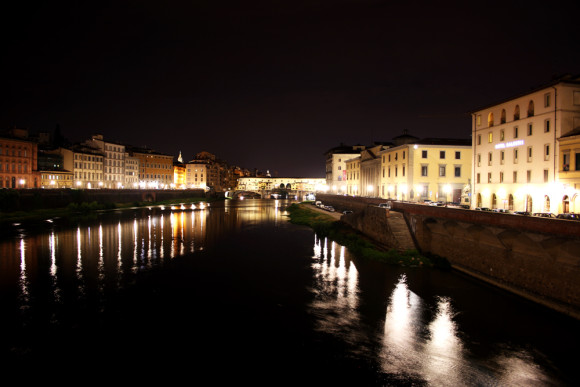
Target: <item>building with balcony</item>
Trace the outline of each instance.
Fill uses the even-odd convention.
[[[579,152],[576,128],[580,127],[580,77],[565,76],[526,92],[493,104],[482,107],[472,112],[473,175],[472,179],[473,193],[472,206],[477,207],[502,208],[519,211],[560,213],[568,211],[580,211],[578,203],[578,180],[575,172],[577,165],[571,163]]]

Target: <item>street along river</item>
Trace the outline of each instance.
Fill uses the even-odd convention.
[[[208,204],[203,208],[157,207],[113,211],[80,221],[47,220],[41,230],[14,224],[15,235],[0,240],[0,263],[1,363],[3,378],[16,377],[14,384],[34,378],[55,382],[153,382],[213,385],[250,383],[254,385],[346,385],[518,386],[573,385],[577,375],[580,322],[462,275],[435,269],[387,266],[353,257],[346,248],[319,236],[307,227],[290,224],[284,210],[290,201],[260,200],[227,201]]]

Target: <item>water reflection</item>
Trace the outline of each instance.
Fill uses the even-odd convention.
[[[358,310],[359,297],[358,278],[358,272],[345,248],[326,238],[315,237],[313,262],[312,267],[314,271],[314,281],[313,290],[315,297],[311,306],[313,311],[317,316],[318,329],[324,332],[333,332],[341,335],[350,342],[360,342],[362,332],[357,328],[360,322]]]
[[[272,317],[272,304],[284,327],[304,324],[309,331],[298,336],[305,348],[318,350],[330,341],[329,350],[323,349],[321,358],[332,359],[324,366],[333,365],[340,356],[361,359],[372,365],[372,372],[390,375],[408,385],[499,385],[503,386],[554,385],[543,367],[537,364],[537,352],[516,345],[487,343],[483,351],[480,344],[495,334],[477,336],[481,323],[468,329],[461,317],[473,304],[461,304],[455,296],[438,296],[439,287],[429,281],[418,286],[418,276],[410,270],[387,268],[362,264],[344,246],[316,235],[311,239],[310,230],[289,226],[284,216],[284,203],[273,202],[268,207],[255,200],[242,203],[225,202],[222,208],[188,209],[153,208],[127,212],[73,228],[59,229],[53,223],[44,235],[24,235],[0,243],[0,312],[19,323],[42,319],[66,327],[67,318],[78,327],[77,314],[89,310],[89,321],[98,321],[110,307],[108,296],[133,285],[142,273],[166,264],[195,263],[188,268],[206,269],[188,278],[186,287],[194,285],[200,301],[225,318],[217,321],[222,331],[211,331],[208,336],[232,335],[229,317],[247,309],[261,311],[250,316],[255,335],[268,331],[266,340],[285,352],[280,336],[288,335],[288,329],[277,329]],[[222,255],[252,245],[252,256],[237,256],[229,260],[212,253],[211,246],[228,242],[228,249],[218,249]],[[208,321],[207,327],[215,325],[213,312],[194,319]],[[477,308],[476,315],[494,314],[495,309],[486,305],[483,312]],[[271,226],[290,229],[291,235],[277,229],[268,235]],[[271,291],[264,304],[256,296]],[[286,249],[289,254],[273,255],[275,249]],[[240,238],[231,236],[255,227]],[[292,243],[283,245],[288,236],[292,235]],[[267,235],[282,237],[270,242]],[[207,283],[216,286],[207,292]],[[314,345],[305,341],[314,336]],[[149,299],[141,300],[149,309]],[[238,302],[240,309],[230,310]],[[168,319],[168,326],[178,320]],[[188,260],[175,260],[182,255]],[[167,315],[159,313],[160,321]],[[337,368],[321,371],[336,372]],[[149,337],[142,338],[149,345]]]
[[[486,361],[474,360],[466,349],[455,320],[456,316],[451,299],[447,297],[435,297],[433,304],[427,302],[409,288],[407,276],[403,274],[398,278],[388,298],[378,353],[369,356],[376,356],[384,373],[405,381],[424,381],[433,386],[466,385],[499,385],[521,386],[542,384],[548,379],[525,351],[512,349],[503,353],[489,365]],[[351,344],[354,352],[367,354],[375,348],[367,332],[373,328],[365,326],[364,318],[359,310],[362,303],[359,285],[360,278],[353,259],[345,248],[325,238],[315,237],[313,246],[314,300],[311,305],[311,312],[316,318],[317,330],[337,336],[346,343]]]

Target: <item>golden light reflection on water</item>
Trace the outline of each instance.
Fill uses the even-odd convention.
[[[507,352],[495,361],[495,370],[476,363],[471,359],[460,336],[451,299],[444,297],[436,297],[434,304],[430,305],[410,289],[406,276],[401,274],[388,298],[382,334],[381,346],[378,355],[383,372],[400,377],[404,380],[422,380],[431,386],[471,386],[488,385],[525,386],[543,384],[547,379],[531,358],[527,358],[519,351]],[[311,312],[316,317],[317,329],[340,336],[345,342],[358,346],[358,351],[366,345],[363,324],[358,310],[360,305],[359,274],[346,249],[327,239],[315,236],[313,250],[314,285],[312,290],[314,294]]]
[[[358,272],[354,264],[347,255],[344,246],[339,245],[334,242],[330,242],[330,249],[328,245],[328,238],[320,239],[315,236],[314,251],[312,267],[314,271],[314,283],[313,290],[315,298],[311,306],[312,312],[319,317],[317,321],[319,329],[325,332],[339,332],[346,339],[352,342],[360,340],[361,330],[351,328],[358,326],[360,317],[357,309],[359,304]]]
[[[109,286],[119,288],[140,270],[163,264],[163,260],[201,250],[206,243],[206,223],[207,211],[199,210],[189,210],[166,214],[152,214],[119,221],[58,231],[52,229],[46,234],[28,236],[23,234],[15,241],[0,243],[0,255],[2,259],[1,283],[5,286],[12,284],[18,288],[18,302],[21,309],[25,310],[29,308],[31,297],[31,275],[34,282],[41,277],[49,277],[48,286],[44,291],[51,293],[53,301],[62,302],[64,287],[70,293],[72,284],[75,294],[71,299],[88,297],[90,293],[104,295]],[[41,287],[35,285],[35,291],[40,291]],[[33,246],[27,250],[27,245]]]
[[[20,263],[20,276],[19,280],[20,288],[20,296],[22,308],[27,308],[29,304],[30,299],[29,288],[29,283],[27,275],[26,264],[26,252],[25,243],[23,238],[19,239]]]

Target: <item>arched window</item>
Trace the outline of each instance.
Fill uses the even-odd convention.
[[[562,212],[564,213],[568,213],[570,212],[569,205],[569,198],[566,194],[563,198],[562,205]]]
[[[482,207],[482,200],[481,195],[479,192],[477,195],[476,207]]]
[[[494,119],[493,114],[491,111],[488,115],[488,126],[490,127],[494,125]]]
[[[506,122],[506,110],[504,109],[503,108],[501,112],[500,123],[502,124]]]
[[[534,104],[532,100],[530,100],[528,107],[528,117],[530,117],[534,116]]]
[[[511,193],[508,198],[508,210],[513,211],[514,208],[513,203],[513,196]]]
[[[514,110],[514,121],[520,119],[520,110],[519,105],[516,105],[515,109]]]
[[[549,196],[545,195],[544,198],[544,212],[550,212],[550,201]]]
[[[531,214],[532,210],[532,199],[531,195],[527,195],[526,200],[526,207],[525,211],[530,212]]]
[[[491,208],[493,209],[497,208],[497,198],[495,193],[493,194],[492,195],[492,199]]]

